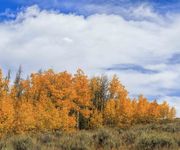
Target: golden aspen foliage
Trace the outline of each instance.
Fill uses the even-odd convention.
[[[168,119],[173,120],[175,118],[176,114],[176,110],[173,106],[172,108],[170,108],[168,115]]]
[[[7,88],[9,85],[9,81],[7,81],[3,76],[1,68],[0,71],[0,136],[9,132],[12,131],[13,127],[14,117],[15,112],[14,108],[13,101],[8,94],[8,92]]]
[[[104,120],[105,124],[109,125],[110,126],[115,126],[113,125],[117,124],[117,120],[116,115],[117,114],[116,109],[116,101],[112,99],[108,100],[108,101],[106,105],[104,113]]]
[[[117,76],[113,76],[110,81],[106,76],[98,76],[89,79],[81,69],[78,69],[76,74],[74,75],[66,71],[57,73],[50,69],[46,71],[41,71],[37,73],[33,73],[26,79],[22,79],[22,68],[20,67],[17,73],[13,85],[10,79],[10,73],[7,77],[3,77],[2,71],[0,68],[0,136],[2,136],[11,133],[38,132],[57,131],[55,130],[72,131],[78,129],[99,128],[103,126],[120,127],[128,127],[131,125],[139,123],[148,123],[156,121],[160,121],[166,119],[171,120],[175,118],[176,112],[175,107],[170,107],[165,100],[162,104],[158,104],[157,101],[150,101],[141,94],[137,99],[130,99],[127,91]]]
[[[75,75],[73,79],[73,87],[75,90],[75,94],[74,101],[77,105],[78,106],[80,107],[78,108],[82,107],[86,107],[87,105],[87,107],[91,106],[91,96],[90,91],[89,82],[87,77],[82,70],[78,69],[76,74]]]
[[[135,124],[137,121],[137,110],[138,112],[137,107],[137,103],[138,105],[137,98],[136,100],[135,98],[131,100],[131,106],[132,110],[131,108],[132,113],[131,111],[132,115],[132,119],[131,124]]]
[[[107,76],[101,75],[103,76],[98,77],[94,77],[91,79],[90,80],[90,86],[92,99],[93,105],[96,109],[102,113],[104,113],[105,106],[107,101],[109,97],[108,85],[109,83]]]
[[[69,115],[69,109],[65,107],[63,107],[60,112],[60,116],[59,114],[60,120],[60,129],[64,130],[65,131],[73,131],[75,129],[76,125],[76,119],[74,115]]]
[[[36,103],[35,111],[37,112],[35,112],[36,128],[39,131],[49,131],[58,129],[62,127],[61,122],[61,120],[59,112],[55,107],[52,102],[46,99],[43,99],[41,100]]]
[[[9,97],[6,96],[0,99],[0,136],[4,135],[2,134],[8,134],[6,133],[12,132],[14,124],[14,120],[15,112],[12,99]]]
[[[150,121],[154,122],[152,121],[157,121],[160,117],[160,106],[158,105],[156,100],[155,100],[149,104],[148,115],[149,116],[147,116],[149,121],[152,122]]]
[[[98,77],[94,77],[90,80],[90,84],[91,96],[93,104],[98,110],[101,110],[101,81],[99,80],[102,80]]]
[[[124,86],[121,84],[117,76],[113,76],[113,77],[109,85],[109,89],[111,101],[114,101],[114,104],[112,105],[116,105],[114,107],[115,117],[116,121],[115,121],[117,126],[122,126],[126,125],[127,126],[131,124],[133,114],[132,111],[132,107],[130,99],[128,97],[128,93]],[[107,105],[108,107],[108,104]]]
[[[3,82],[2,71],[0,69],[0,97],[3,97],[5,95],[4,92],[4,83]]]
[[[148,119],[148,112],[150,103],[148,102],[147,98],[146,98],[142,95],[140,95],[137,102],[137,106],[135,112],[135,117],[136,123],[147,123]]]
[[[115,74],[110,82],[109,87],[110,98],[113,99],[126,99],[128,95],[128,93],[124,86],[121,84],[117,76]]]
[[[90,127],[91,128],[99,128],[103,126],[103,116],[101,112],[100,112],[96,109],[94,109],[90,118],[90,123],[89,121]]]
[[[167,102],[165,101],[161,104],[160,105],[160,118],[163,119],[167,119],[168,118],[169,108],[170,108]]]
[[[73,87],[75,90],[75,95],[73,99],[74,104],[75,103],[76,107],[75,109],[77,122],[77,126],[78,130],[82,125],[82,128],[84,128],[86,120],[90,115],[91,111],[90,109],[92,104],[91,99],[91,95],[90,90],[89,81],[87,77],[81,69],[78,69],[76,74],[74,75],[73,82]]]
[[[130,99],[122,99],[124,98],[120,99],[117,101],[117,105],[116,109],[117,115],[116,115],[118,119],[117,125],[120,127],[127,127],[131,125],[133,118],[132,120],[133,114],[132,107]]]
[[[15,116],[16,117],[14,123],[14,132],[21,133],[31,131],[35,129],[35,115],[33,106],[32,102],[24,100],[20,101],[19,101],[16,107],[17,110]]]

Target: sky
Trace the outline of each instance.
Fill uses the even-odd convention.
[[[160,102],[166,100],[170,105],[175,107],[177,111],[177,116],[180,117],[180,48],[180,0],[98,0],[33,0],[0,0],[0,66],[6,74],[9,68],[14,74],[20,64],[22,66],[24,75],[43,69],[53,68],[56,71],[62,71],[67,70],[73,73],[80,67],[90,76],[105,74],[109,76],[114,74],[118,75],[121,81],[128,90],[131,97],[136,97],[142,93],[151,100],[156,99]]]

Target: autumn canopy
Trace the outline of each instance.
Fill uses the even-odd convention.
[[[113,76],[110,80],[105,76],[100,76],[89,78],[85,75],[83,71],[79,69],[75,75],[65,72],[56,73],[52,70],[30,74],[32,75],[26,79],[21,79],[21,69],[18,70],[14,83],[14,85],[10,84],[10,76],[3,76],[1,69],[0,72],[0,136],[4,135],[8,133],[20,133],[38,131],[42,132],[60,130],[64,130],[66,131],[84,129],[96,128],[104,126],[119,127],[127,127],[134,124],[156,122],[166,119],[173,119],[175,116],[175,109],[170,107],[165,100],[162,104],[158,104],[155,100],[151,102],[142,95],[137,99],[130,99],[126,90],[119,80],[117,76]]]

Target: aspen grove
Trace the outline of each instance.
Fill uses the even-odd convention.
[[[125,128],[139,123],[144,124],[154,122],[158,122],[165,119],[167,120],[171,120],[175,118],[175,108],[169,106],[165,100],[162,104],[158,104],[156,100],[150,101],[142,95],[137,98],[132,99],[128,96],[128,92],[119,80],[116,75],[109,79],[105,76],[100,76],[88,78],[82,70],[80,69],[73,75],[67,71],[56,73],[51,69],[47,71],[40,71],[37,73],[33,73],[26,79],[22,79],[22,72],[20,68],[16,75],[13,85],[10,79],[10,74],[4,77],[0,69],[0,135],[1,137],[7,134],[13,134],[31,132],[43,132],[60,130],[67,131],[71,131],[83,129],[88,129],[99,128],[104,126],[113,127],[120,127]]]

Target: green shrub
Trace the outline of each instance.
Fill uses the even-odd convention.
[[[172,124],[163,125],[160,127],[162,131],[170,132],[173,133],[180,132],[180,124],[174,123],[175,124],[170,123]]]
[[[59,138],[63,136],[63,132],[60,131],[56,131],[54,134],[55,137]]]
[[[4,141],[0,141],[0,150],[2,150],[3,149],[5,145]]]
[[[128,130],[130,131],[124,131],[126,132],[122,133],[121,137],[122,141],[126,144],[130,144],[134,143],[138,133],[132,130]]]
[[[137,140],[137,141],[136,145],[137,149],[144,150],[149,150],[161,148],[169,148],[167,149],[177,148],[177,145],[174,139],[172,139],[174,138],[168,135],[170,134],[163,133],[159,133],[161,132],[157,133],[153,132],[154,133],[145,133],[140,136]]]
[[[48,144],[54,141],[54,138],[52,134],[45,133],[47,134],[42,134],[37,137],[38,142],[40,142],[42,144]]]
[[[176,132],[178,133],[174,134],[174,139],[178,146],[180,147],[180,132]]]
[[[119,134],[125,133],[124,132],[129,130],[130,129],[118,128],[114,128],[115,131]]]
[[[16,150],[32,150],[34,146],[33,143],[32,139],[28,136],[16,136],[12,139],[11,143],[12,142],[13,149]]]
[[[160,124],[158,123],[154,124],[156,123],[145,125],[140,125],[143,127],[140,129],[146,130],[144,129],[148,130],[163,131],[173,133],[179,132],[180,130],[180,125],[177,121],[177,123],[172,123]]]
[[[146,132],[150,132],[156,128],[156,125],[154,124],[142,125],[144,124],[138,124],[140,125],[136,125],[132,126],[131,130],[135,131],[136,133],[140,135],[141,134]]]
[[[59,147],[60,149],[67,150],[90,150],[94,149],[94,146],[91,134],[90,134],[86,132],[80,131],[79,133],[71,134],[65,136],[60,139],[60,143],[56,146]]]
[[[118,149],[120,146],[120,139],[114,131],[112,134],[112,131],[105,129],[100,129],[100,130],[96,132],[93,136],[95,144],[98,149],[101,148],[110,150],[108,149]]]

